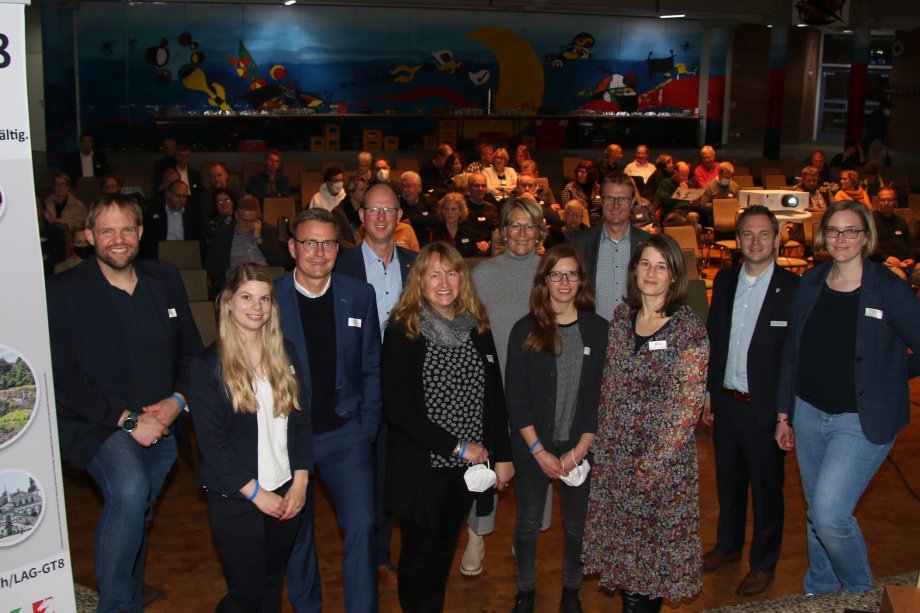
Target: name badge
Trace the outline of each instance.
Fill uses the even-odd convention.
[[[429,212],[427,211],[423,212],[422,213],[423,216],[428,216],[429,214]]]
[[[591,348],[587,346],[585,346],[583,352],[584,355],[586,356],[590,356],[591,354]]]
[[[770,322],[770,326],[773,327],[787,327],[787,321],[780,321],[774,320]]]
[[[493,355],[489,354],[486,354],[486,358],[489,363],[493,363],[494,365],[494,359]]]
[[[486,221],[486,217],[477,217],[477,220],[480,222],[484,222]]]
[[[883,311],[878,309],[866,307],[865,312],[865,316],[875,318],[880,320],[883,319]]]
[[[462,238],[460,242],[463,244],[469,243],[469,238]]]
[[[354,318],[350,317],[348,319],[348,326],[350,327],[354,327],[361,328],[362,326],[362,320],[358,318]]]
[[[896,230],[895,233],[895,235],[900,236],[903,234],[901,230]]]
[[[169,308],[167,312],[168,312],[169,319],[170,318],[175,318],[177,317],[177,313],[175,308]]]
[[[667,349],[667,340],[658,340],[656,341],[649,341],[649,348],[651,351],[655,351]]]

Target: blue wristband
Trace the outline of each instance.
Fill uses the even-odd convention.
[[[537,445],[542,444],[542,440],[538,438],[534,442],[529,448],[529,452],[533,455],[534,455],[534,449],[535,449]]]
[[[253,501],[260,489],[260,485],[257,479],[255,482],[255,487],[252,493],[247,499],[249,501]]]
[[[465,454],[466,449],[467,447],[467,443],[465,439],[461,439],[461,444],[460,449],[458,453],[458,457],[462,459]]]
[[[178,402],[181,411],[185,409],[187,405],[186,403],[181,396],[177,393],[174,393],[169,396],[174,399]]]

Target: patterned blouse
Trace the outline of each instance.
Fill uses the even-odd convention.
[[[704,399],[709,345],[705,326],[687,306],[680,307],[667,324],[637,347],[633,311],[625,303],[617,306],[611,323],[598,417],[598,433],[592,446],[595,458],[583,550],[586,574],[599,573],[601,586],[676,601],[696,594],[702,587],[702,562],[699,536],[698,471],[694,435],[695,428]]]

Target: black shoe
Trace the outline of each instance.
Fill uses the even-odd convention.
[[[655,598],[644,597],[644,602],[642,610],[641,608],[642,613],[658,613],[661,611],[663,599],[661,597]]]
[[[511,613],[534,613],[535,609],[535,590],[531,590],[529,591],[524,591],[518,592],[515,598],[515,605]]]
[[[638,594],[628,593],[621,590],[620,592],[623,602],[622,613],[643,613],[642,607],[646,598]]]
[[[570,588],[563,588],[561,601],[560,604],[560,613],[584,613],[579,599],[580,589]]]

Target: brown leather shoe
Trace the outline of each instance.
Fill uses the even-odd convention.
[[[713,549],[703,555],[703,572],[709,572],[714,571],[726,563],[740,560],[742,552],[741,550],[731,553],[723,553],[715,549]]]
[[[741,597],[752,597],[760,594],[766,590],[772,583],[775,575],[774,571],[765,572],[755,571],[750,571],[738,586],[735,592],[736,596]]]

